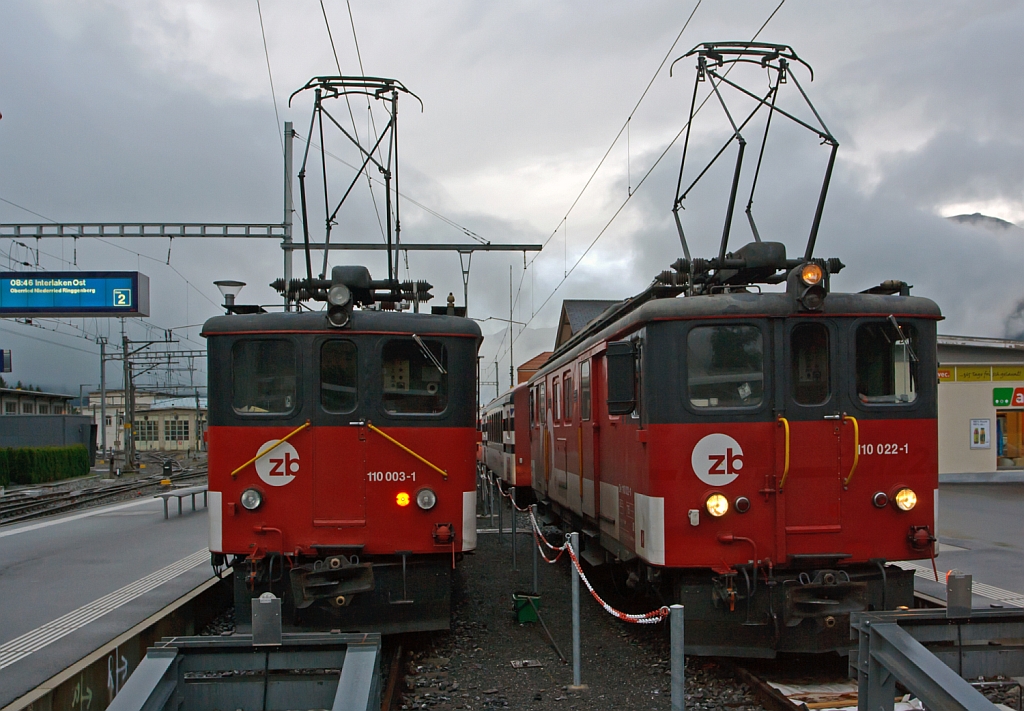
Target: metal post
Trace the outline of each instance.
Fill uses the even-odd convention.
[[[501,543],[502,539],[502,534],[505,533],[505,525],[502,519],[502,489],[498,482],[498,478],[496,475],[495,480],[495,499],[498,503],[498,542]]]
[[[580,640],[580,611],[579,590],[580,584],[579,571],[571,560],[572,570],[572,632],[573,686],[578,689],[582,687],[581,677]],[[574,556],[579,557],[579,532],[571,532],[570,537],[570,545]]]
[[[107,442],[106,419],[106,403],[107,399],[106,390],[105,364],[106,360],[105,348],[107,341],[105,337],[99,337],[101,367],[100,378],[101,402],[101,422],[100,426],[101,432],[101,447],[103,452],[103,456],[107,458]]]
[[[284,262],[284,275],[286,294],[284,301],[286,310],[290,310],[290,306],[287,289],[292,277],[292,250],[287,246],[292,243],[293,207],[293,188],[292,184],[293,166],[293,140],[295,134],[292,121],[285,121],[284,126],[284,208],[283,222],[285,227],[285,234],[283,240]]]
[[[511,502],[510,513],[511,521],[512,543],[512,551],[513,571],[518,571],[517,562],[517,552],[516,548],[517,536],[517,527],[515,503],[515,488],[511,487]]]
[[[125,413],[123,426],[124,432],[124,444],[123,448],[125,459],[124,471],[134,471],[134,400],[132,390],[132,383],[131,362],[129,356],[129,338],[122,332],[124,369],[123,377],[124,413]]]
[[[671,711],[683,711],[685,707],[684,626],[684,605],[675,604],[670,607],[670,661],[671,683]]]
[[[533,547],[533,566],[532,593],[537,596],[538,593],[538,578],[539,550],[535,540]],[[533,504],[532,507],[534,520],[537,520],[538,508],[537,504]]]

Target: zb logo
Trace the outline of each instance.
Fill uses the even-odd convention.
[[[294,479],[300,468],[298,452],[290,443],[286,442],[274,447],[280,440],[271,440],[266,442],[259,448],[259,452],[267,452],[256,460],[255,467],[261,480],[271,486],[283,486],[289,483]]]
[[[716,433],[705,436],[694,447],[691,458],[691,464],[696,475],[701,481],[711,486],[724,486],[735,480],[744,464],[742,449],[737,441],[725,434]]]

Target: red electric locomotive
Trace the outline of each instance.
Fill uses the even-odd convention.
[[[642,294],[612,307],[562,345],[530,381],[528,415],[533,485],[537,498],[568,525],[583,531],[583,557],[596,565],[617,565],[629,584],[685,605],[687,652],[706,655],[773,656],[779,652],[845,651],[849,646],[849,613],[913,605],[913,575],[888,562],[933,556],[937,480],[936,323],[942,316],[933,301],[912,296],[906,283],[892,280],[860,293],[833,293],[829,281],[844,265],[837,259],[815,259],[813,251],[837,144],[811,107],[818,129],[779,107],[776,100],[780,83],[799,84],[790,67],[800,61],[788,46],[720,42],[695,49],[698,83],[707,82],[729,116],[738,154],[718,256],[710,259],[691,259],[678,210],[691,187],[677,194],[673,209],[684,254]],[[803,256],[788,258],[784,244],[761,240],[751,210],[760,157],[746,211],[754,241],[731,253],[728,242],[743,158],[743,128],[760,109],[789,119],[814,132],[831,155]],[[733,120],[719,89],[739,86],[719,68],[728,63],[749,63],[769,72],[769,89],[764,98],[742,89],[756,104],[745,120]],[[761,292],[778,283],[784,291]]]
[[[481,334],[474,321],[456,316],[400,313],[350,307],[395,297],[388,291],[375,294],[366,268],[335,267],[329,288],[331,311],[220,316],[208,320],[202,333],[208,340],[210,404],[208,427],[211,551],[218,562],[231,555],[235,566],[237,614],[244,619],[251,598],[269,590],[283,599],[291,621],[307,626],[389,633],[448,628],[450,615],[450,573],[457,557],[476,546],[475,460],[475,365]]]

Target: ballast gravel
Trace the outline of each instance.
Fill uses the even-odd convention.
[[[667,624],[639,625],[623,622],[605,612],[581,584],[581,689],[572,688],[571,576],[567,554],[554,564],[539,563],[540,615],[568,662],[562,662],[539,622],[518,623],[514,611],[512,594],[532,591],[532,535],[523,532],[528,524],[526,516],[520,513],[516,571],[512,569],[511,534],[487,533],[490,519],[480,518],[477,552],[466,556],[453,577],[453,631],[424,637],[407,653],[404,686],[395,692],[391,709],[428,709],[521,709],[533,711],[583,709],[614,709],[661,710],[670,708],[669,634]],[[686,660],[686,708],[692,710],[758,711],[762,708],[746,686],[714,661],[694,657]],[[647,612],[651,604],[636,599],[627,613]],[[549,541],[560,544],[562,535],[549,528]],[[629,597],[614,601],[628,606]],[[509,527],[508,509],[503,520]]]

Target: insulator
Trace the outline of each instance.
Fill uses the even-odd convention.
[[[845,266],[839,258],[830,258],[826,261],[828,272],[834,274],[839,273]]]
[[[666,270],[658,274],[654,279],[658,282],[667,285],[675,285],[675,280],[677,275],[675,271]]]
[[[694,258],[691,262],[691,273],[697,274],[704,273],[710,270],[710,265],[709,260],[701,258]]]
[[[285,285],[285,282],[283,278],[278,278],[270,283],[270,287],[279,293],[283,293]]]

